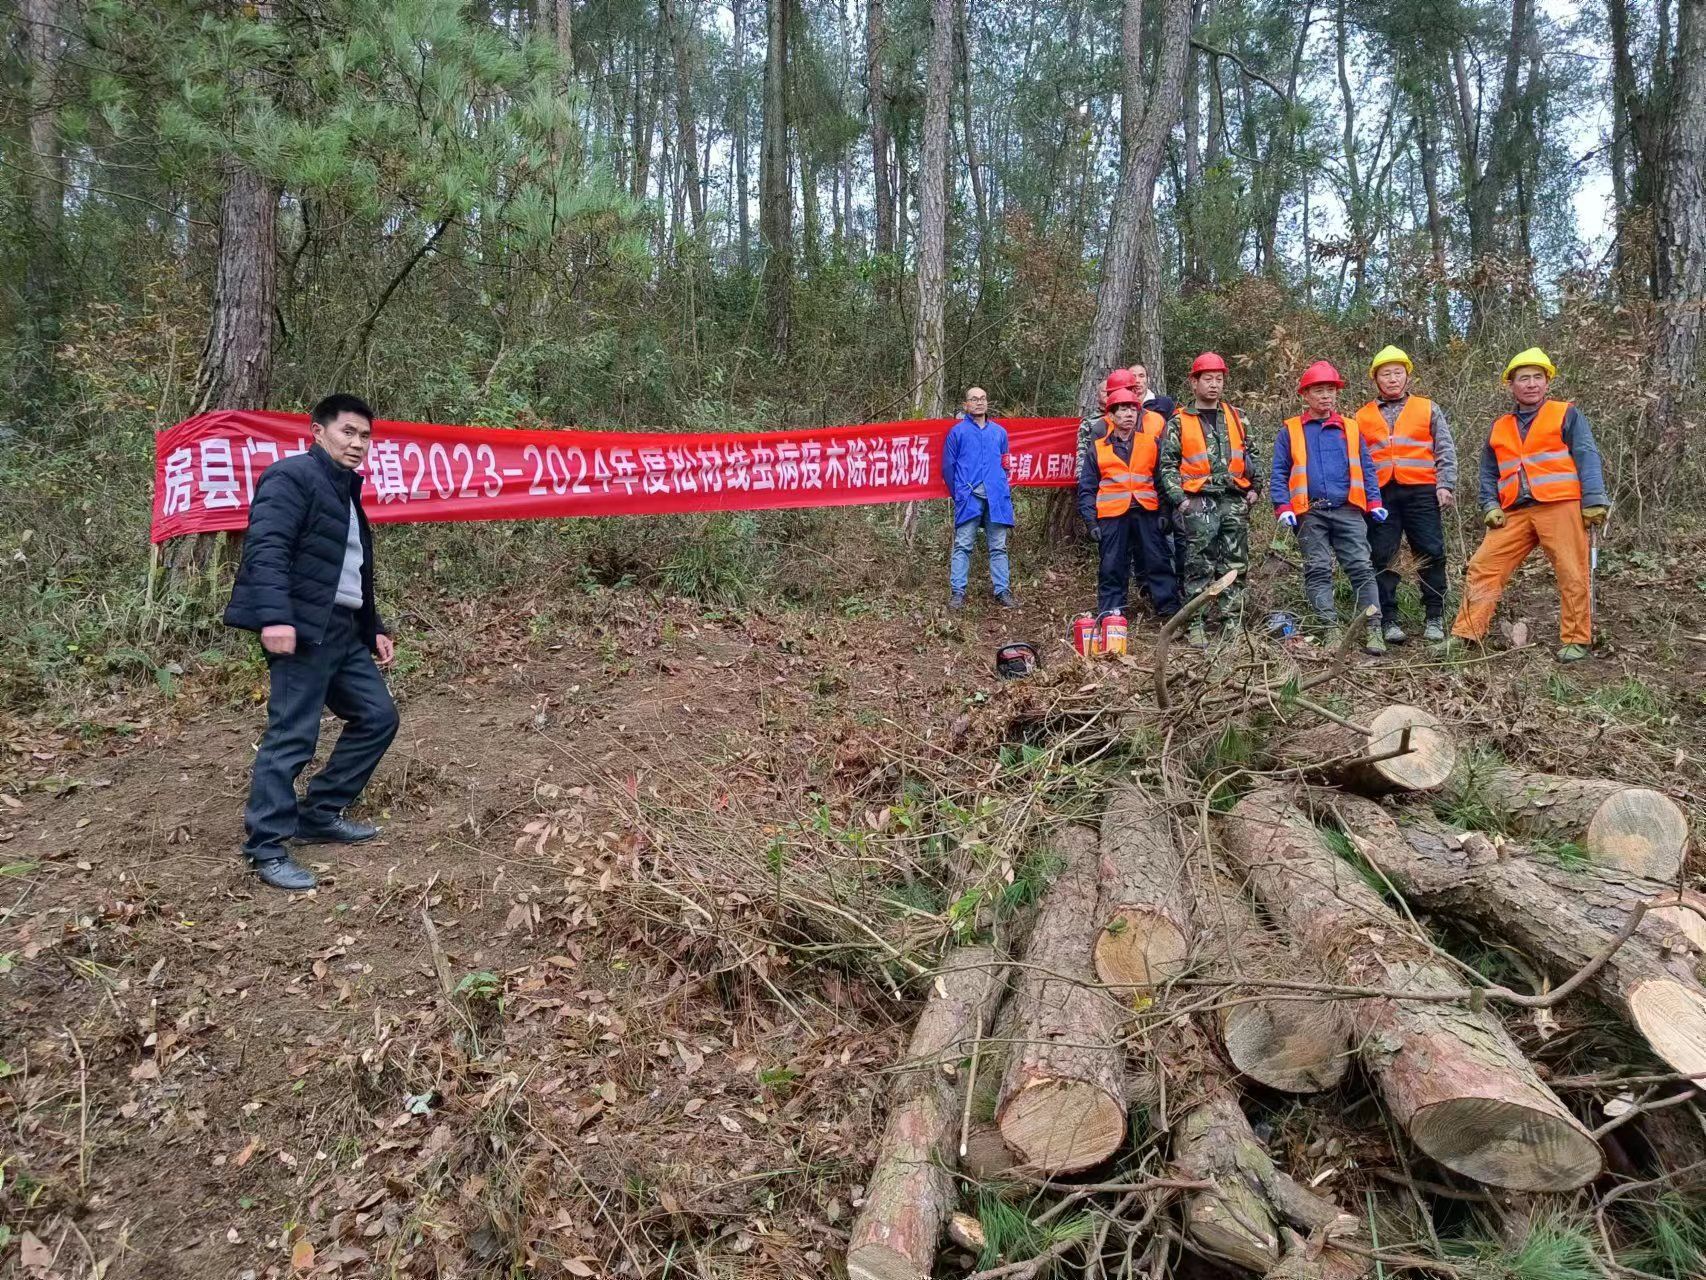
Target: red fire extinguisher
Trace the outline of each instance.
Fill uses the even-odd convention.
[[[1085,612],[1076,616],[1073,621],[1073,645],[1077,652],[1084,657],[1094,656],[1097,651],[1097,627],[1095,619],[1091,613]]]
[[[1128,629],[1126,620],[1122,612],[1113,609],[1101,618],[1098,625],[1098,651],[1105,655],[1124,655],[1127,651]]]

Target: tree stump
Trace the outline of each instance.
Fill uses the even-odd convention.
[[[1304,769],[1313,778],[1368,795],[1381,795],[1393,792],[1425,792],[1439,789],[1449,778],[1456,764],[1456,745],[1442,724],[1428,712],[1412,706],[1395,704],[1380,709],[1359,728],[1330,722],[1286,736],[1276,753],[1281,763]],[[1405,730],[1409,730],[1408,751],[1397,755]]]

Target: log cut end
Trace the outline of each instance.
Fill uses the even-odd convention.
[[[1111,986],[1148,986],[1157,984],[1183,971],[1188,953],[1187,939],[1176,922],[1160,912],[1127,905],[1114,911],[1095,941],[1093,955],[1096,972],[1102,982]]]
[[[1706,1082],[1706,996],[1681,982],[1667,979],[1655,979],[1641,983],[1630,993],[1629,1004],[1636,1025],[1654,1051],[1675,1070]]]
[[[1564,1111],[1538,1108],[1504,1099],[1459,1096],[1434,1103],[1418,1111],[1408,1125],[1411,1136],[1425,1153],[1450,1169],[1488,1185],[1524,1191],[1563,1191],[1581,1187],[1595,1178],[1603,1171],[1603,1154],[1591,1135]]]
[[[1370,722],[1369,755],[1376,756],[1399,750],[1405,728],[1409,730],[1409,752],[1373,763],[1369,766],[1392,790],[1419,792],[1432,791],[1442,786],[1451,777],[1456,761],[1455,745],[1439,720],[1426,711],[1413,706],[1398,704],[1385,707]]]
[[[1337,1003],[1272,1000],[1239,1005],[1230,1010],[1223,1021],[1222,1038],[1231,1061],[1241,1074],[1271,1088],[1294,1093],[1313,1093],[1335,1087],[1345,1075],[1350,1059],[1348,1022]]]
[[[1118,1099],[1092,1084],[1070,1079],[1038,1079],[1009,1097],[998,1118],[1001,1134],[1010,1147],[1030,1165],[1054,1173],[1078,1172],[1101,1163],[1117,1150],[1125,1137],[1125,1111]]]
[[[1667,796],[1650,788],[1628,787],[1614,791],[1597,809],[1587,823],[1583,846],[1594,861],[1652,879],[1674,882],[1682,865],[1688,838],[1688,825],[1683,809]]]
[[[929,1271],[919,1271],[909,1256],[880,1243],[863,1246],[856,1254],[850,1253],[847,1259],[847,1272],[850,1280],[928,1280]]]

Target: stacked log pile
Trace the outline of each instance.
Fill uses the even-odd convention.
[[[891,1092],[888,1125],[848,1249],[850,1276],[925,1279],[956,1207],[956,1182],[991,1174],[1082,1200],[1096,1192],[1120,1193],[1095,1240],[1106,1242],[1109,1217],[1245,1273],[1341,1280],[1371,1274],[1384,1258],[1360,1202],[1342,1205],[1293,1177],[1251,1119],[1276,1091],[1330,1101],[1350,1089],[1374,1095],[1422,1178],[1482,1184],[1486,1201],[1511,1193],[1571,1192],[1600,1178],[1608,1165],[1599,1137],[1551,1086],[1506,1028],[1506,1015],[1590,1000],[1630,1027],[1688,1091],[1706,1080],[1706,897],[1678,887],[1688,827],[1674,801],[1647,789],[1497,768],[1481,787],[1502,804],[1506,828],[1538,843],[1451,828],[1414,800],[1446,785],[1460,761],[1450,732],[1425,710],[1391,705],[1358,720],[1321,710],[1322,725],[1290,736],[1273,770],[1221,816],[1169,803],[1158,786],[1121,781],[1107,791],[1100,832],[1069,824],[1050,837],[1059,870],[1019,956],[961,946],[943,963]],[[1448,920],[1521,954],[1544,979],[1541,990],[1512,990],[1478,978],[1446,953],[1421,917]],[[1135,1182],[1124,1159],[1144,1135],[1166,1162]],[[964,1093],[968,1060],[990,1080],[986,1115]],[[1117,1182],[1085,1183],[1100,1168],[1119,1171]],[[1035,1268],[995,1267],[990,1274],[1042,1274]],[[1546,844],[1569,844],[1577,856],[1558,858]]]

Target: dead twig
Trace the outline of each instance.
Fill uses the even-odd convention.
[[[1229,571],[1189,601],[1163,625],[1156,642],[1152,664],[1156,705],[1162,711],[1168,710],[1171,704],[1167,681],[1167,664],[1172,643],[1179,631],[1187,626],[1191,620],[1237,580],[1237,570]]]

